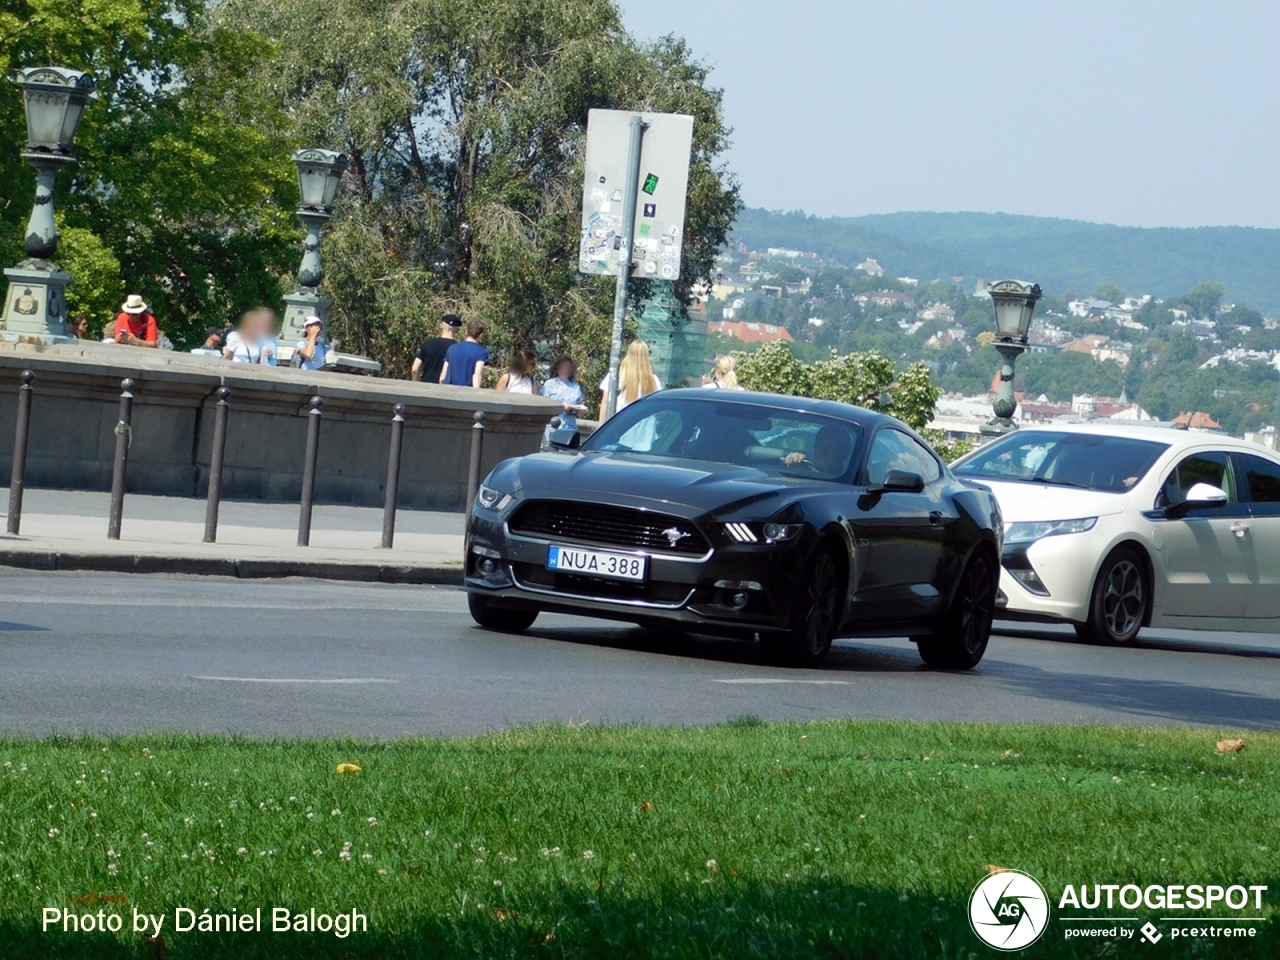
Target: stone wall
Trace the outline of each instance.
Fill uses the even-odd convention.
[[[10,476],[17,395],[23,368],[36,372],[26,481],[29,487],[110,490],[121,379],[136,381],[127,489],[131,492],[192,497],[206,495],[217,388],[224,385],[232,390],[222,495],[229,499],[298,500],[309,398],[316,394],[324,399],[316,488],[317,502],[382,505],[393,403],[406,404],[399,504],[409,508],[461,509],[464,503],[474,411],[486,413],[483,473],[505,458],[537,451],[544,425],[560,406],[544,398],[316,371],[252,366],[182,353],[87,343],[41,348],[19,343],[0,345],[0,484]]]

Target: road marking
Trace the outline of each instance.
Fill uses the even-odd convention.
[[[849,685],[850,681],[832,680],[819,680],[772,678],[734,678],[732,679],[713,679],[712,682],[727,684],[798,684],[821,685]]]
[[[210,681],[276,684],[394,684],[402,682],[396,679],[380,678],[265,678],[218,676],[193,676],[192,679]]]

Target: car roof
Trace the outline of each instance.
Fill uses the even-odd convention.
[[[895,418],[860,406],[835,401],[821,400],[806,397],[749,391],[729,391],[698,388],[676,388],[661,391],[661,397],[724,402],[728,401],[789,410],[814,413],[852,421],[869,429],[883,423],[891,423],[900,427],[906,426]],[[645,399],[658,395],[649,393]]]
[[[1222,434],[1182,430],[1168,427],[1121,423],[1090,422],[1086,423],[1027,423],[1020,426],[1018,431],[1054,432],[1109,436],[1120,436],[1159,442],[1176,449],[1205,446],[1217,447],[1221,449],[1261,454],[1274,459],[1277,452],[1259,444]]]

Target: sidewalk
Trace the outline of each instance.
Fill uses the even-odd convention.
[[[460,583],[465,518],[459,513],[400,510],[393,550],[381,550],[382,510],[377,508],[318,505],[314,508],[309,548],[296,546],[299,505],[225,500],[220,509],[217,544],[203,543],[205,500],[129,494],[125,497],[120,541],[107,540],[110,494],[100,492],[29,489],[25,492],[20,536],[0,535],[0,566],[47,570],[84,570],[192,574],[249,578],[299,576],[331,579],[412,583]],[[9,491],[0,487],[0,509],[7,509]]]

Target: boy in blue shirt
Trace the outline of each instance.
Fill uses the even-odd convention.
[[[481,387],[484,367],[490,358],[488,350],[480,342],[485,332],[485,326],[480,320],[473,320],[467,326],[465,340],[454,344],[447,351],[439,383],[463,386]]]

